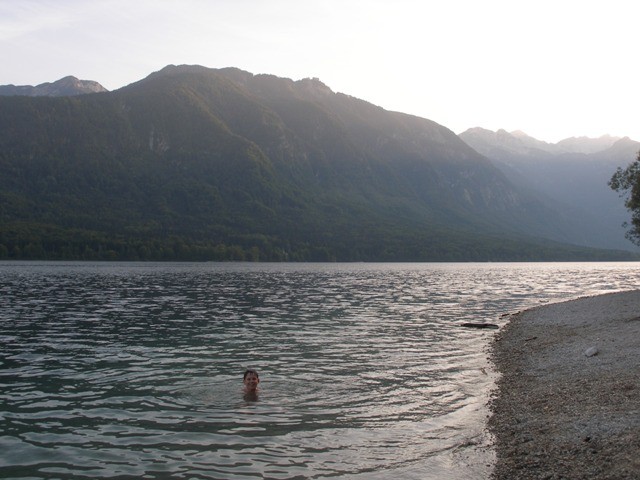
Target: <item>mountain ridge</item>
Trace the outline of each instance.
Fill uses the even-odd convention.
[[[290,80],[268,75],[255,75],[235,68],[213,69],[197,66],[170,66],[113,92],[67,97],[0,97],[0,167],[9,174],[0,179],[0,257],[11,258],[331,260],[370,261],[499,260],[613,258],[611,253],[570,246],[571,232],[565,230],[565,220],[533,195],[521,194],[489,160],[469,146],[449,129],[430,120],[386,110],[359,99],[333,91],[317,79]]]
[[[108,92],[105,88],[97,82],[89,80],[81,80],[73,76],[66,76],[56,81],[43,83],[36,86],[26,85],[4,85],[0,86],[0,96],[48,96],[52,97],[71,96],[95,93]]]
[[[490,148],[498,148],[502,151],[521,155],[525,154],[538,155],[542,152],[551,154],[576,153],[590,154],[605,150],[623,138],[629,137],[614,137],[607,134],[594,138],[584,136],[567,138],[555,143],[546,142],[532,137],[520,130],[509,132],[503,129],[493,131],[480,127],[469,128],[458,135],[481,153],[486,154],[495,153]]]

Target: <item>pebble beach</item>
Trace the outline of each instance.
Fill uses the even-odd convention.
[[[511,315],[510,321],[495,337],[490,354],[499,376],[490,403],[489,431],[493,437],[496,458],[492,479],[640,479],[640,291],[628,291],[580,299],[538,307]]]

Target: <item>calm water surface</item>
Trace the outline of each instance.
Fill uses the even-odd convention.
[[[635,263],[533,264],[130,264],[3,262],[0,271],[0,477],[32,479],[165,478],[206,479],[293,478],[415,478],[462,479],[487,477],[493,456],[484,430],[487,397],[495,377],[488,362],[486,348],[495,331],[469,330],[458,325],[467,321],[506,323],[504,314],[542,303],[640,287],[640,271]],[[258,397],[246,398],[242,391],[242,372],[247,366],[259,369],[262,381]]]

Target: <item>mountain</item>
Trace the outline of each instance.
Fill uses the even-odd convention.
[[[612,146],[622,138],[618,137],[614,137],[609,135],[604,135],[598,138],[580,137],[573,137],[565,139],[557,143],[560,148],[564,149],[568,152],[590,154],[601,152],[609,148],[614,147]]]
[[[72,76],[68,76],[51,83],[45,83],[35,86],[24,86],[6,85],[0,86],[0,96],[47,96],[51,97],[70,96],[80,95],[92,93],[106,92],[107,90],[101,85],[94,81],[84,80],[80,80]]]
[[[386,110],[356,98],[333,91],[317,79],[294,81],[269,75],[256,75],[237,69],[212,69],[196,66],[169,66],[131,85],[112,92],[68,97],[0,97],[0,258],[228,260],[335,260],[356,261],[594,259],[630,258],[627,254],[598,251],[559,243],[570,238],[565,219],[530,193],[519,191],[499,169],[448,129],[429,120]]]
[[[494,132],[480,127],[476,127],[467,130],[460,134],[461,138],[479,152],[491,158],[506,159],[513,155],[518,156],[543,156],[547,154],[558,155],[568,153],[580,153],[589,154],[603,151],[612,146],[622,138],[605,135],[599,138],[577,137],[568,138],[554,144],[545,142],[534,138],[521,131],[508,132],[503,129]]]
[[[635,159],[640,148],[640,143],[627,138],[605,136],[595,139],[584,137],[566,139],[554,144],[545,143],[527,136],[521,132],[509,133],[503,130],[493,132],[475,127],[460,134],[460,138],[479,152],[487,156],[518,188],[542,195],[563,215],[569,219],[572,233],[570,241],[577,244],[609,248],[620,248],[634,251],[638,250],[625,237],[622,225],[629,217],[623,201],[607,184],[617,167],[625,167]]]

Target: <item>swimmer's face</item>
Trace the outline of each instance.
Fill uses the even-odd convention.
[[[257,374],[253,372],[249,372],[244,378],[244,382],[245,388],[249,391],[254,391],[257,389],[259,382],[259,378]]]

